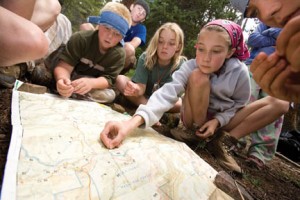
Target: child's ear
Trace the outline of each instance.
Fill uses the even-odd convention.
[[[235,53],[236,49],[237,48],[232,48],[229,52],[228,50],[228,55],[226,57],[228,60],[231,56],[232,58],[232,55]]]
[[[131,4],[130,7],[130,11],[132,11],[134,7],[134,4]]]

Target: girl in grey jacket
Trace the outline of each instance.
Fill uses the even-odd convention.
[[[240,61],[249,58],[249,52],[243,40],[243,36],[241,27],[233,22],[226,20],[216,20],[209,23],[202,28],[198,36],[196,47],[196,58],[185,62],[180,69],[173,74],[173,81],[166,84],[154,93],[152,95],[146,105],[140,105],[135,114],[128,122],[108,122],[105,127],[100,136],[103,143],[109,148],[114,148],[120,145],[121,142],[131,130],[145,123],[146,128],[159,121],[163,113],[167,111],[174,106],[181,94],[184,93],[183,100],[183,105],[181,111],[181,118],[183,123],[188,129],[193,130],[192,139],[199,140],[213,136],[217,129],[222,127],[228,124],[237,111],[244,107],[249,99],[250,95],[250,79],[247,67]],[[229,159],[225,156],[226,152],[221,149],[221,157],[217,155],[223,163],[228,163],[223,166],[241,173],[241,169],[233,159]]]

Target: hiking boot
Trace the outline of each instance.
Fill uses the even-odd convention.
[[[214,156],[220,165],[225,168],[232,171],[236,172],[240,174],[242,173],[242,171],[240,167],[232,156],[226,151],[222,142],[225,135],[224,131],[219,131],[215,133],[215,136],[211,141],[207,143],[206,147]]]
[[[261,160],[255,156],[253,155],[249,155],[247,159],[246,160],[246,164],[251,167],[259,170],[263,170],[265,167],[265,163]]]
[[[243,150],[245,150],[247,146],[247,141],[245,140],[242,141],[241,139],[239,140],[233,137],[228,134],[227,133],[228,138],[227,142],[230,144],[226,144],[229,146],[229,152],[234,154],[235,155],[240,156],[242,154]]]
[[[10,88],[10,89],[14,87],[14,82],[15,84],[16,79],[15,77],[3,74],[0,73],[0,86],[2,86],[6,88]]]
[[[164,113],[160,120],[160,123],[167,125],[169,128],[173,128],[177,127],[180,121],[180,114],[178,113]]]
[[[182,128],[175,128],[170,130],[170,132],[174,139],[178,140],[179,141],[186,142],[199,143],[197,142],[202,141],[199,137],[195,135],[195,131],[188,129],[184,127]]]
[[[52,75],[50,71],[50,70],[47,69],[44,63],[44,61],[39,62],[41,63],[37,63],[32,72],[30,78],[32,83],[45,86],[48,87],[50,87],[52,79]]]
[[[13,78],[18,79],[22,76],[20,75],[23,74],[23,70],[22,70],[20,65],[12,65],[14,66],[10,66],[0,67],[0,74],[2,74],[8,76],[15,77]]]
[[[114,101],[116,95],[115,94],[114,90],[112,89],[105,89],[101,90],[97,89],[98,90],[92,90],[88,93],[87,94],[88,98],[93,101],[100,103],[110,103]]]
[[[7,88],[13,88],[14,86],[15,81],[21,77],[22,74],[23,76],[23,67],[20,66],[22,65],[14,65],[12,66],[8,66],[0,67],[0,86],[3,86]],[[26,72],[26,69],[25,70]]]

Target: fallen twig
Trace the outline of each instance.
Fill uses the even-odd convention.
[[[240,190],[236,181],[234,179],[234,182],[236,186],[240,196],[242,200],[245,200]]]

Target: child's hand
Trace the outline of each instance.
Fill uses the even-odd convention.
[[[138,96],[139,94],[139,88],[138,84],[135,83],[131,81],[128,81],[124,90],[124,95],[127,96]]]
[[[56,87],[59,94],[64,97],[70,97],[72,94],[74,90],[73,86],[71,85],[71,81],[70,79],[66,79],[62,78],[63,79],[59,79],[56,83]]]
[[[112,149],[118,147],[124,139],[126,135],[121,129],[127,126],[125,125],[120,122],[107,122],[104,128],[100,134],[100,138],[103,143],[107,148]]]
[[[213,119],[208,121],[203,125],[196,131],[196,135],[202,139],[205,139],[214,135],[215,131],[219,124],[219,123],[217,119]]]
[[[299,47],[300,41],[300,16],[296,16],[298,17],[295,17],[289,21],[288,22],[282,30],[277,39],[277,53],[281,56],[286,57],[286,59],[291,66],[291,70],[295,72],[300,72],[300,61],[299,57],[300,53],[300,45]]]
[[[76,93],[82,95],[86,94],[87,93],[92,89],[92,85],[91,80],[90,78],[80,78],[78,79],[77,79],[73,81],[72,80],[72,85],[74,88],[74,93]]]
[[[128,121],[124,121],[120,122],[121,121],[110,121],[106,123],[104,128],[100,134],[100,138],[103,143],[107,148],[111,149],[116,148],[120,146],[122,142],[129,133],[135,128],[133,124],[133,126],[130,126],[134,123],[128,123]]]

